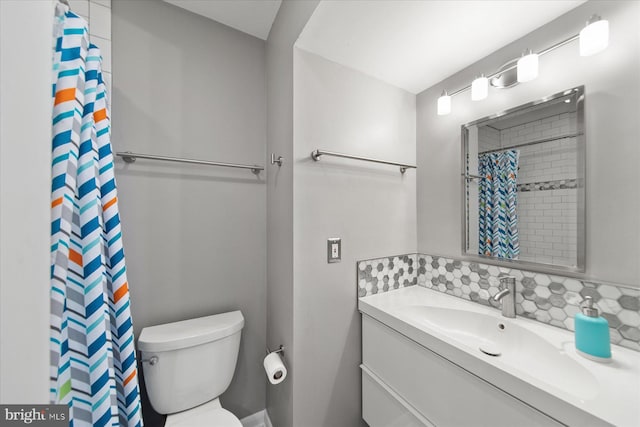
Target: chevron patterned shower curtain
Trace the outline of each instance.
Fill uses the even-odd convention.
[[[51,330],[51,403],[64,403],[70,406],[71,426],[142,426],[136,359],[124,255],[121,236],[110,136],[110,122],[107,108],[105,86],[102,78],[100,50],[89,42],[86,21],[69,11],[56,17],[54,62],[52,156],[52,199]]]
[[[517,259],[519,252],[519,245],[517,215],[517,178],[519,155],[519,150],[509,150],[509,151],[490,153],[479,155],[479,175],[483,177],[479,184],[479,254],[508,259]]]

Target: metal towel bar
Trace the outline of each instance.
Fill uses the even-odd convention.
[[[461,174],[467,181],[477,179],[483,180],[481,179],[487,179],[484,177],[479,175],[467,174]]]
[[[398,166],[402,174],[404,174],[408,168],[417,169],[417,166],[413,165],[394,162],[371,158],[351,155],[317,149],[311,153],[311,156],[314,161],[318,161],[322,155],[345,158],[364,161],[389,165]]]
[[[142,159],[157,160],[171,162],[217,166],[234,168],[249,169],[255,174],[259,174],[265,168],[257,165],[238,164],[232,163],[221,162],[202,160],[172,157],[126,152],[116,152],[116,156],[121,157],[126,163],[133,163],[138,158]]]

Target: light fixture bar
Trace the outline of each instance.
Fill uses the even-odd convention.
[[[559,48],[567,44],[579,39],[579,33],[576,34],[551,46],[539,52],[538,51],[538,55],[543,55]]]
[[[557,43],[542,50],[536,53],[540,56],[544,55],[553,51],[567,44],[579,39],[580,35],[578,33],[574,35]],[[515,69],[517,66],[517,64],[513,64],[512,66],[496,71],[486,77],[490,80],[495,77],[505,72]],[[466,91],[471,89],[471,84],[455,91],[448,93],[449,96],[452,97],[458,94]]]

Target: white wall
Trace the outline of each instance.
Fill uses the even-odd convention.
[[[640,3],[631,1],[590,1],[423,92],[417,97],[418,205],[418,248],[421,252],[459,257],[461,253],[461,208],[460,186],[461,156],[460,125],[578,85],[586,86],[587,193],[587,224],[586,277],[640,287],[640,223],[637,218],[640,207],[640,175],[637,170],[640,159],[640,123],[637,119],[640,103],[640,36],[637,28],[640,17]],[[447,116],[436,116],[436,101],[443,87],[451,91],[466,85],[479,73],[489,73],[527,48],[537,51],[579,32],[587,18],[596,13],[609,20],[611,31],[609,49],[591,57],[579,57],[577,41],[541,57],[539,78],[508,90],[490,90],[489,99],[471,103],[468,92],[455,96],[452,101],[452,113]]]
[[[51,147],[51,74],[53,8],[51,1],[2,0],[0,6],[0,299],[0,403],[48,403],[49,397],[49,310]]]
[[[294,274],[294,347],[296,374],[294,382],[294,426],[361,426],[360,364],[361,360],[360,316],[357,310],[356,260],[414,252],[416,247],[416,174],[412,168],[402,175],[397,167],[326,157],[315,163],[309,156],[316,148],[413,164],[415,160],[415,95],[310,53],[296,49],[294,56]],[[342,262],[327,264],[326,246],[328,237],[342,237]]]

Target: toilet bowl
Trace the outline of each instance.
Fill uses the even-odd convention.
[[[235,415],[221,406],[218,398],[197,407],[182,412],[169,415],[166,420],[165,427],[194,427],[199,426],[238,427],[242,427],[241,423]]]
[[[177,427],[240,427],[241,423],[237,417],[220,405],[219,397],[228,387],[231,382],[236,365],[244,319],[240,310],[204,317],[143,328],[138,341],[138,348],[141,353],[147,393],[152,406],[156,412],[167,415],[166,426]]]

